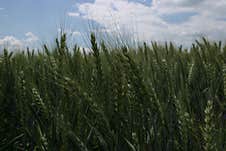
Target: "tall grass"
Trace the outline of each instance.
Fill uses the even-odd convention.
[[[94,34],[91,35],[92,52],[86,52],[76,45],[73,50],[69,50],[66,43],[67,37],[64,33],[60,39],[56,39],[56,48],[50,50],[47,45],[43,45],[43,51],[35,52],[30,51],[13,54],[5,50],[0,59],[0,150],[39,150],[44,151],[49,150],[53,151],[70,150],[87,151],[91,150],[106,151],[153,151],[162,150],[166,151],[215,150],[226,151],[226,107],[226,46],[215,42],[210,42],[205,39],[196,42],[189,51],[175,46],[171,43],[160,45],[154,42],[150,45],[145,43],[136,49],[125,46],[118,48],[108,47],[104,42],[98,43]]]

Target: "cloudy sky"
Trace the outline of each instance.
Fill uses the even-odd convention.
[[[226,40],[226,0],[0,0],[0,48],[5,47],[13,48],[18,47],[31,46],[36,47],[44,42],[48,42],[54,39],[61,28],[70,33],[72,38],[79,44],[84,45],[83,40],[84,35],[87,31],[87,26],[91,24],[93,26],[98,27],[99,31],[102,32],[128,31],[135,35],[139,40],[148,42],[153,40],[160,41],[172,41],[178,44],[184,44],[188,45],[195,40],[203,36],[213,40]]]

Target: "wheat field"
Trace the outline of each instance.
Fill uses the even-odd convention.
[[[93,33],[90,37],[91,52],[87,52],[76,45],[72,50],[68,48],[66,34],[63,34],[56,42],[56,48],[49,48],[46,44],[37,52],[30,50],[14,53],[4,50],[0,57],[0,150],[43,151],[169,151],[226,151],[226,45],[219,42],[211,42],[204,38],[195,42],[188,50],[176,46],[171,43],[159,44],[155,42],[148,44],[144,43],[138,47],[133,49],[125,45],[118,48],[111,48],[103,42],[98,43]]]

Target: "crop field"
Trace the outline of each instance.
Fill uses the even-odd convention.
[[[66,33],[56,40],[56,48],[51,48],[45,45],[37,52],[30,50],[15,53],[5,50],[0,56],[0,151],[7,151],[97,151],[216,151],[226,151],[226,45],[220,42],[209,41],[204,38],[197,41],[188,49],[176,46],[171,43],[159,44],[154,41],[150,44],[144,43],[135,48],[124,45],[116,48],[111,47],[103,42],[97,42],[94,34],[90,35],[91,51],[87,52],[76,44],[73,49],[68,48]]]

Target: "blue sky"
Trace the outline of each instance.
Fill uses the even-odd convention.
[[[0,48],[7,47],[11,48],[29,46],[36,47],[42,43],[45,42],[53,41],[57,35],[60,27],[64,27],[64,30],[71,34],[74,40],[85,47],[85,45],[82,41],[82,36],[86,33],[88,24],[95,24],[95,26],[99,26],[100,32],[113,32],[127,29],[127,31],[131,31],[137,39],[144,41],[149,41],[153,40],[160,41],[172,41],[176,43],[189,45],[193,41],[201,36],[205,36],[214,40],[226,40],[226,0],[220,0],[216,1],[210,0],[0,0]]]
[[[57,29],[65,23],[68,18],[67,15],[67,11],[69,11],[76,2],[73,0],[36,0],[0,0],[0,7],[5,9],[0,11],[0,18],[1,22],[0,27],[0,36],[4,36],[11,35],[15,36],[19,38],[24,38],[25,33],[29,32],[33,33],[39,37],[45,39],[54,38],[57,34]],[[77,21],[80,22],[79,18]]]

